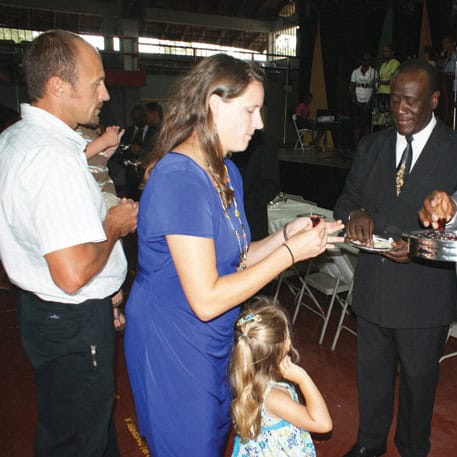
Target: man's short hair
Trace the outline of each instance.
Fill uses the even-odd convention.
[[[161,104],[157,102],[148,102],[150,103],[146,103],[145,106],[146,111],[151,112],[156,112],[158,115],[160,120],[164,119],[163,118],[163,109]]]
[[[74,33],[62,30],[51,30],[41,34],[36,38],[32,42],[27,49],[23,61],[23,69],[30,99],[34,101],[43,97],[48,80],[53,76],[58,76],[73,85],[77,82],[78,77],[76,61],[77,57],[76,42],[81,42],[86,43],[83,39]]]
[[[437,69],[427,61],[420,59],[411,59],[405,61],[401,63],[393,74],[392,79],[399,73],[409,72],[422,71],[426,73],[428,77],[430,95],[439,90],[439,77]]]

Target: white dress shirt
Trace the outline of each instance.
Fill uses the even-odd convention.
[[[106,213],[104,200],[97,184],[89,170],[84,152],[86,143],[79,135],[63,122],[46,111],[39,108],[24,104],[21,108],[23,119],[6,130],[0,136],[0,256],[11,282],[23,289],[34,293],[44,300],[68,303],[80,303],[88,299],[103,298],[117,291],[121,286],[126,276],[127,264],[121,243],[117,241],[103,269],[75,294],[68,294],[58,287],[52,279],[44,256],[48,253],[84,243],[99,242],[107,240],[102,226]]]
[[[412,144],[412,148],[413,152],[410,172],[411,172],[431,134],[437,122],[435,117],[432,112],[432,117],[428,124],[419,132],[412,135],[413,139]],[[405,149],[407,144],[406,137],[402,135],[397,132],[396,147],[396,168],[399,165],[403,152]]]

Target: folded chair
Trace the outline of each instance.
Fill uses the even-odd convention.
[[[314,141],[314,134],[313,130],[306,128],[299,128],[297,124],[297,115],[293,113],[292,118],[292,119],[297,137],[296,143],[295,144],[294,151],[301,150],[303,153],[305,150],[305,146],[303,141],[303,137],[305,133],[310,133],[312,137],[313,143]]]
[[[457,322],[454,322],[450,325],[447,339],[447,341],[450,337],[457,338]],[[440,363],[445,360],[449,358],[453,357],[457,355],[457,351],[442,356],[439,361]]]
[[[340,321],[336,331],[332,350],[334,350],[340,333],[342,329],[346,329],[353,333],[354,331],[343,324],[344,318],[346,314],[352,293],[353,281],[353,265],[349,263],[345,254],[340,251],[335,252],[328,252],[316,260],[318,267],[318,271],[311,271],[310,267],[301,279],[301,287],[295,302],[295,310],[292,321],[294,323],[302,306],[313,312],[324,320],[319,340],[319,345],[323,342],[334,305],[338,303],[341,307],[343,319],[340,316]],[[330,298],[327,306],[319,301],[316,296],[316,291]],[[311,302],[304,301],[304,297],[308,297]]]

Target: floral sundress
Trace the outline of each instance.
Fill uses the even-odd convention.
[[[262,418],[261,431],[256,439],[242,442],[238,436],[235,437],[233,452],[231,457],[316,457],[315,448],[310,433],[293,425],[282,419],[273,418],[269,417],[263,403],[261,412]],[[298,401],[298,396],[294,387],[288,383],[282,382],[270,382],[264,394],[264,400],[273,387],[278,387],[285,388],[290,394],[294,401]]]

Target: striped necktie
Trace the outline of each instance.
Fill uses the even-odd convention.
[[[410,172],[413,151],[412,146],[413,136],[411,135],[406,136],[407,144],[403,152],[399,165],[397,169],[396,178],[396,186],[397,196],[399,195],[404,184]]]

